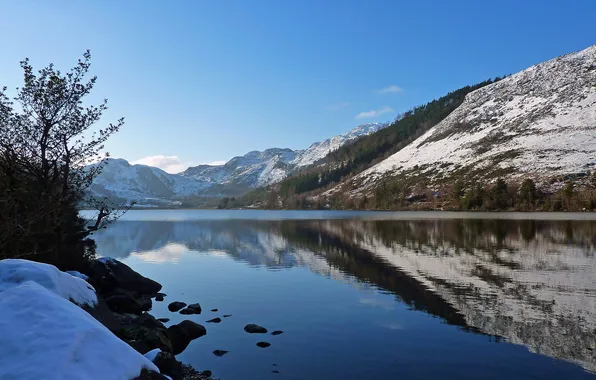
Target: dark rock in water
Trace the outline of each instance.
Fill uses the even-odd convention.
[[[168,306],[169,311],[174,312],[176,312],[180,310],[186,306],[186,303],[177,301],[170,303]]]
[[[157,320],[163,323],[169,322],[171,320],[168,318],[158,318]]]
[[[211,312],[216,312],[219,310],[217,309],[211,309]]]
[[[215,350],[214,349],[213,354],[219,357],[223,356],[229,352],[225,350]]]
[[[244,330],[249,333],[267,333],[267,329],[265,329],[265,328],[255,324],[249,324],[244,327]]]
[[[164,301],[164,299],[167,295],[164,293],[157,293],[155,297],[155,301],[162,302],[160,301]]]
[[[173,354],[166,352],[159,352],[156,356],[153,362],[158,368],[162,374],[170,376],[174,380],[182,380],[184,377],[183,367],[181,362],[177,361]]]
[[[220,323],[222,321],[221,318],[218,317],[207,321],[205,322],[209,323]]]
[[[201,375],[208,377],[211,377],[212,375],[212,371],[208,370],[205,370],[201,372]]]
[[[279,330],[275,330],[277,331],[274,331],[270,334],[274,336],[283,334],[283,331]]]
[[[190,365],[182,364],[184,373],[184,380],[211,380],[211,371],[205,370],[207,371],[200,372],[196,370],[191,366]]]
[[[171,326],[167,329],[167,334],[172,344],[173,349],[172,354],[177,355],[183,351],[191,341],[207,334],[207,330],[201,325],[189,320],[185,320],[179,324]]]
[[[105,298],[106,303],[110,310],[120,313],[126,313],[141,314],[144,308],[143,305],[130,295],[128,294],[113,294]]]
[[[189,305],[184,309],[179,312],[185,315],[197,314],[201,314],[202,310],[199,304],[197,303]]]
[[[272,374],[273,373],[279,374],[281,372],[277,370],[272,370]]]
[[[196,303],[188,305],[188,308],[196,310],[196,314],[200,314],[202,310],[202,309],[199,303]]]
[[[267,342],[262,341],[264,342],[259,342],[256,344],[258,347],[265,348],[269,347],[271,344]]]
[[[167,377],[157,372],[145,369],[142,369],[140,375],[132,379],[133,380],[167,380]]]
[[[131,291],[137,292],[141,295],[148,295],[158,293],[162,287],[159,283],[143,276],[136,272],[126,265],[114,259],[103,258],[93,261],[85,274],[89,277],[89,281],[95,288],[97,292],[101,294],[112,291],[118,287]]]
[[[225,318],[227,318],[232,316],[232,314],[226,314],[222,316]]]
[[[272,366],[279,366],[277,364],[273,364]]]
[[[103,297],[101,295],[97,294],[98,301],[96,305],[92,307],[87,306],[83,306],[83,309],[93,316],[97,320],[107,328],[113,332],[117,331],[120,327],[120,322],[116,318]]]

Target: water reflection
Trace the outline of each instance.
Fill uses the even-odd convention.
[[[573,362],[590,371],[596,371],[596,221],[472,220],[442,220],[402,220],[384,221],[360,220],[204,221],[145,222],[123,221],[97,236],[102,253],[121,258],[133,255],[150,262],[176,261],[190,251],[202,251],[217,255],[228,255],[240,261],[273,269],[296,266],[307,266],[311,271],[359,286],[372,286],[391,293],[400,301],[468,331],[486,334],[525,346],[533,352]],[[392,308],[391,304],[377,302],[374,298],[362,298],[360,303],[373,307]],[[388,329],[402,329],[399,323],[388,323]]]

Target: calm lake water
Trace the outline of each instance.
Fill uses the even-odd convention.
[[[427,379],[446,378],[469,379],[569,379],[594,378],[596,362],[596,214],[509,214],[225,211],[131,211],[110,228],[95,235],[99,254],[118,258],[145,275],[163,283],[166,302],[154,302],[153,316],[171,318],[170,324],[189,318],[206,326],[209,334],[191,343],[178,358],[201,369],[209,369],[222,380],[249,379]],[[198,302],[204,307],[201,315],[185,316],[166,310],[171,301]],[[250,322],[285,333],[277,336],[245,333],[242,328]],[[204,322],[226,314],[233,314],[218,324]],[[264,349],[255,346],[258,341],[267,341],[272,345]],[[221,358],[212,353],[216,349],[230,351]]]

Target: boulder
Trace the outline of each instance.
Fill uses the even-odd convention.
[[[232,314],[226,314],[222,316],[225,318],[227,318],[232,316]]]
[[[136,325],[137,325],[149,328],[164,330],[166,330],[166,328],[161,321],[160,321],[148,313],[143,313],[132,322]]]
[[[120,326],[119,322],[110,309],[108,305],[103,297],[97,294],[98,301],[96,305],[91,307],[87,305],[83,306],[83,309],[93,316],[97,320],[103,325],[111,331],[114,332],[118,330]]]
[[[277,331],[274,331],[270,334],[274,336],[283,334],[283,331],[279,330],[275,330]]]
[[[100,293],[112,292],[115,288],[120,287],[127,290],[137,292],[141,295],[150,295],[158,293],[162,287],[159,283],[143,276],[119,261],[109,258],[101,258],[91,262],[85,274],[89,277],[89,281],[96,289]]]
[[[174,301],[168,305],[168,310],[172,312],[176,312],[180,310],[186,306],[186,303],[178,301]]]
[[[219,357],[223,356],[229,352],[225,350],[214,350],[213,353],[214,355]]]
[[[194,304],[188,305],[186,308],[180,311],[180,314],[188,315],[195,314],[201,314],[202,310],[200,304],[196,303]]]
[[[191,341],[207,334],[205,327],[190,320],[186,320],[178,324],[168,327],[167,334],[172,344],[172,353],[175,355],[181,354]]]
[[[263,342],[258,342],[256,345],[261,348],[266,348],[270,346],[271,344],[267,342],[261,341]]]
[[[163,352],[158,353],[153,361],[153,362],[159,369],[161,373],[170,376],[174,380],[181,380],[184,378],[184,374],[183,370],[182,363],[176,360],[175,356],[171,353],[161,351]]]
[[[142,369],[142,370],[139,376],[136,377],[132,380],[167,380],[167,377],[157,372],[145,369]]]
[[[211,309],[211,312],[216,312],[219,310],[215,308],[216,309]]]
[[[164,299],[167,295],[164,293],[157,293],[155,296],[155,301],[159,302],[164,301]]]
[[[209,323],[220,323],[222,321],[221,318],[217,317],[218,318],[214,318],[205,322]]]
[[[244,330],[249,333],[267,333],[267,329],[264,328],[264,327],[254,324],[249,324],[244,327]]]
[[[143,312],[144,306],[131,296],[127,294],[113,294],[105,298],[106,303],[110,310],[119,313],[125,313],[140,314]]]
[[[157,320],[163,323],[166,323],[170,321],[170,319],[168,318],[158,318]]]
[[[126,326],[120,328],[116,334],[120,338],[126,342],[136,350],[142,354],[145,354],[154,349],[158,348],[166,352],[174,352],[173,344],[170,340],[166,329],[160,329],[150,328],[133,324]]]

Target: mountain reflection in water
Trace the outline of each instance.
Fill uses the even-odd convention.
[[[249,220],[120,222],[96,237],[103,251],[118,259],[133,255],[143,260],[156,262],[175,261],[191,251],[203,251],[230,256],[248,264],[272,269],[297,266],[307,267],[312,271],[353,285],[366,284],[391,293],[400,301],[468,331],[491,335],[509,342],[526,346],[530,351],[575,363],[592,372],[596,372],[596,221],[471,220],[398,220],[388,221],[344,220],[297,220],[263,221]]]

